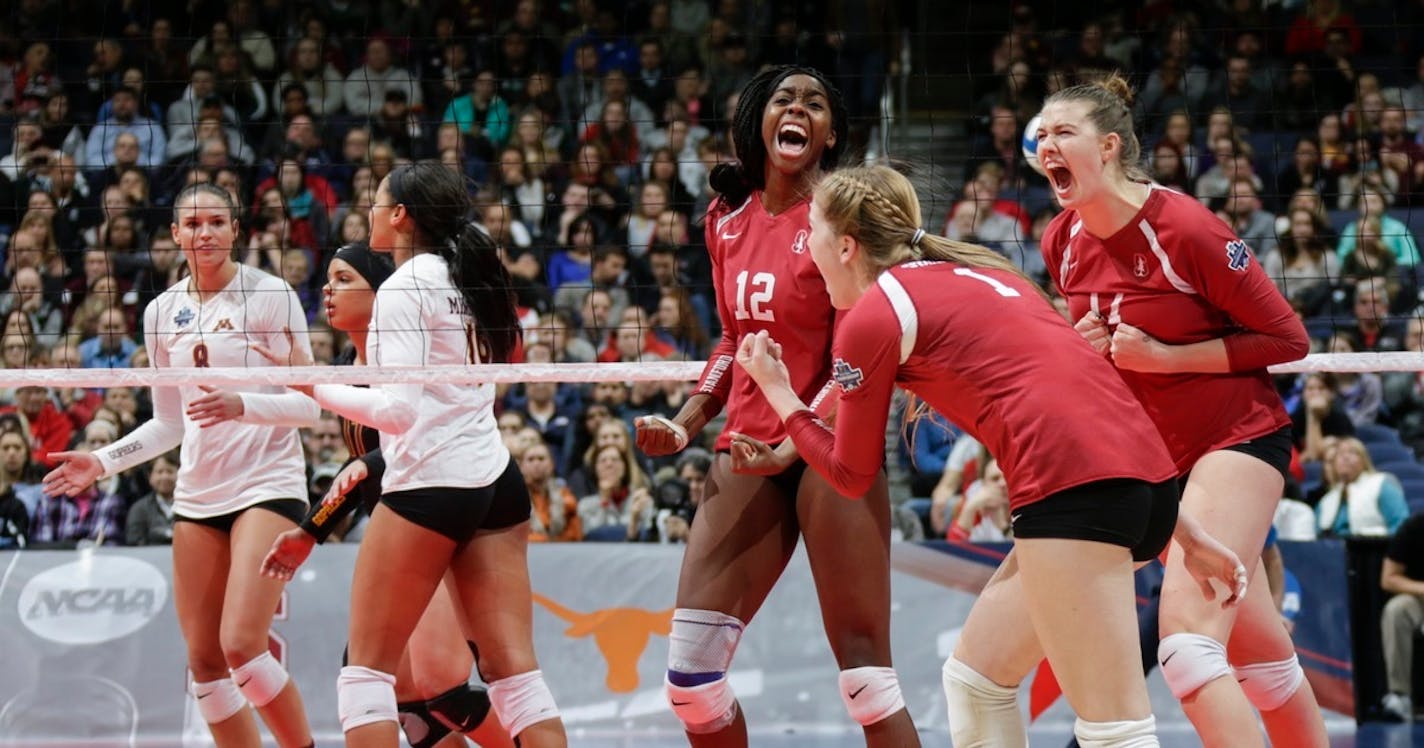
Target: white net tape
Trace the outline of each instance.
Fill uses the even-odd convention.
[[[570,382],[696,381],[705,366],[701,361],[678,362],[656,361],[652,362],[599,363],[455,365],[423,367],[318,366],[298,367],[127,369],[0,369],[0,388],[31,386],[92,388],[197,385],[221,386],[242,385],[441,383],[516,383],[537,381]],[[1304,359],[1270,368],[1276,374],[1322,371],[1343,372],[1424,371],[1424,353],[1406,352],[1368,353],[1313,354]]]

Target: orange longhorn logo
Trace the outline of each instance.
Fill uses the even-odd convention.
[[[673,609],[655,611],[633,608],[611,608],[582,613],[570,609],[542,595],[534,594],[533,600],[570,625],[564,632],[569,638],[580,638],[592,635],[598,649],[604,657],[608,670],[606,685],[612,692],[625,693],[634,691],[639,684],[638,663],[652,635],[669,636]]]

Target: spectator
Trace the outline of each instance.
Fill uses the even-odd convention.
[[[603,337],[592,337],[596,334],[590,327],[606,326],[610,321],[621,318],[622,312],[631,303],[628,291],[621,283],[628,264],[628,252],[624,247],[616,245],[605,245],[593,250],[590,266],[590,272],[586,282],[565,282],[554,292],[553,305],[556,310],[573,311],[577,309],[587,311],[597,308],[589,303],[589,296],[595,292],[607,295],[608,309],[595,314],[584,314],[583,321],[585,331],[595,345],[603,345]]]
[[[1186,110],[1178,110],[1170,113],[1166,118],[1162,131],[1162,141],[1174,145],[1181,154],[1188,178],[1194,182],[1203,167],[1200,150],[1195,143],[1193,122]]]
[[[1316,88],[1315,73],[1307,60],[1297,59],[1291,64],[1283,90],[1277,89],[1274,94],[1274,127],[1277,131],[1294,132],[1304,132],[1312,130],[1320,120],[1322,110],[1330,108],[1321,98]]]
[[[1254,174],[1252,163],[1252,154],[1249,144],[1228,136],[1220,136],[1210,142],[1214,164],[1197,178],[1195,194],[1202,203],[1209,206],[1228,197],[1233,183],[1240,179],[1251,181],[1258,194],[1263,187],[1260,178]]]
[[[1362,278],[1354,284],[1353,320],[1340,326],[1337,331],[1349,335],[1356,350],[1367,351],[1397,351],[1401,345],[1402,333],[1398,320],[1389,316],[1390,297],[1388,287],[1389,279],[1378,277]]]
[[[131,357],[138,346],[131,336],[126,314],[120,308],[109,308],[101,314],[98,321],[98,334],[80,344],[79,349],[83,368],[127,368]]]
[[[58,410],[45,387],[32,385],[18,388],[15,393],[15,406],[4,409],[1,413],[18,413],[25,418],[30,430],[33,457],[35,462],[46,467],[53,467],[57,464],[49,460],[49,453],[62,451],[68,448],[74,431],[74,426],[65,415]]]
[[[43,472],[32,460],[29,435],[25,431],[25,425],[16,414],[0,415],[0,491],[17,499],[25,509],[26,525],[43,497],[42,482]]]
[[[1399,430],[1400,438],[1418,454],[1424,450],[1424,372],[1414,371],[1384,372],[1382,381],[1385,421]],[[1424,316],[1412,315],[1407,321],[1403,350],[1412,353],[1424,353]]]
[[[1304,4],[1304,11],[1296,18],[1288,29],[1284,50],[1286,55],[1294,57],[1324,52],[1328,32],[1335,30],[1343,32],[1348,43],[1345,50],[1351,54],[1358,54],[1362,43],[1362,33],[1352,16],[1342,9],[1340,0],[1312,0]]]
[[[546,206],[552,195],[543,179],[529,167],[524,151],[515,145],[505,146],[499,155],[499,167],[495,175],[500,201],[511,208],[515,214],[514,218],[531,232],[531,239],[544,239],[543,229]]]
[[[1274,249],[1265,253],[1260,260],[1262,268],[1287,298],[1300,306],[1307,317],[1323,312],[1335,284],[1341,276],[1341,265],[1337,255],[1326,244],[1322,235],[1328,228],[1315,212],[1300,207],[1289,210],[1289,232],[1279,240]]]
[[[1341,278],[1345,285],[1353,286],[1361,280],[1373,277],[1385,279],[1385,286],[1391,298],[1398,289],[1396,278],[1397,259],[1384,240],[1381,216],[1370,215],[1363,217],[1352,224],[1355,229],[1355,247],[1343,259],[1341,267]]]
[[[1322,536],[1353,536],[1357,537],[1393,535],[1410,513],[1397,478],[1390,474],[1376,471],[1364,443],[1353,437],[1340,439],[1331,459],[1333,480],[1317,506],[1318,527]]]
[[[69,96],[61,90],[50,97],[39,111],[39,123],[42,129],[42,143],[53,151],[61,151],[69,156],[76,163],[83,159],[86,142],[85,136],[81,128],[70,115]]]
[[[79,109],[96,110],[103,100],[121,84],[121,72],[125,64],[123,47],[117,40],[110,38],[99,38],[94,44],[92,61],[85,71],[86,101],[81,102]]]
[[[626,529],[626,539],[633,540],[651,525],[654,513],[654,504],[649,485],[628,451],[609,445],[596,449],[593,458],[592,491],[578,501],[578,512],[585,535],[606,525],[620,525]]]
[[[125,526],[125,543],[130,546],[151,545],[171,545],[173,536],[173,504],[179,466],[177,452],[173,451],[156,458],[149,466],[148,483],[152,490],[133,504],[129,509]]]
[[[626,219],[627,246],[632,259],[637,260],[645,256],[653,240],[658,216],[670,205],[669,187],[664,183],[650,180],[643,183],[637,192],[638,198],[634,210]]]
[[[8,292],[0,300],[0,315],[8,316],[11,311],[18,310],[27,316],[37,344],[48,348],[53,346],[62,333],[63,311],[45,296],[41,274],[32,267],[21,267],[13,274]]]
[[[1153,147],[1149,163],[1150,176],[1154,182],[1184,193],[1191,194],[1191,180],[1188,175],[1184,157],[1178,146],[1166,140],[1161,140]]]
[[[1404,202],[1416,203],[1421,196],[1415,194],[1420,184],[1424,184],[1424,147],[1418,143],[1414,134],[1407,130],[1406,113],[1400,105],[1386,105],[1380,115],[1380,127],[1378,153],[1382,166],[1396,174],[1399,185],[1398,194],[1407,198]]]
[[[1424,624],[1424,515],[1417,514],[1403,521],[1390,540],[1382,566],[1380,584],[1383,591],[1391,595],[1381,614],[1383,654],[1387,680],[1387,693],[1383,700],[1383,712],[1398,721],[1409,721],[1413,715],[1412,686],[1413,680],[1414,638]]]
[[[508,140],[512,126],[510,108],[507,101],[497,94],[497,83],[493,72],[489,70],[480,70],[470,83],[470,91],[451,100],[444,110],[442,122],[456,122],[463,136],[474,142],[473,152],[484,162],[493,161],[496,150]]]
[[[29,513],[24,503],[17,497],[12,489],[0,490],[0,550],[21,549],[27,546],[30,526]],[[4,436],[0,436],[0,449],[3,449]]]
[[[657,334],[662,342],[672,347],[675,351],[664,357],[692,361],[702,360],[706,355],[710,341],[693,305],[692,296],[686,288],[674,285],[662,288],[654,320]]]
[[[1424,129],[1424,54],[1420,54],[1416,61],[1415,77],[1410,85],[1402,92],[1402,100],[1403,108],[1406,113],[1406,129],[1417,133]]]
[[[70,547],[82,542],[91,542],[96,545],[121,545],[124,540],[122,523],[125,517],[125,501],[116,493],[106,493],[101,488],[102,481],[97,481],[76,495],[45,496],[37,508],[33,519],[30,537],[31,546]]]
[[[1275,216],[1262,209],[1254,179],[1238,176],[1231,184],[1221,215],[1237,237],[1246,242],[1258,258],[1276,249]]]
[[[1260,89],[1253,81],[1252,61],[1244,55],[1234,54],[1227,59],[1223,77],[1204,99],[1202,105],[1210,109],[1223,108],[1230,111],[1235,125],[1252,131],[1268,128],[1271,106],[1268,92]]]
[[[638,69],[633,73],[630,84],[633,97],[647,104],[651,112],[663,112],[663,105],[673,97],[673,68],[668,65],[662,42],[656,36],[645,36],[639,43],[639,58]],[[634,122],[639,122],[635,113]],[[650,123],[644,127],[652,128]]]
[[[150,78],[150,88],[153,98],[160,102],[171,102],[179,97],[183,81],[188,79],[189,65],[183,44],[173,38],[173,25],[171,19],[160,17],[154,19],[145,45],[140,54],[142,68]]]
[[[1338,399],[1352,423],[1357,429],[1363,425],[1375,423],[1378,418],[1382,401],[1382,384],[1380,375],[1374,372],[1341,372],[1336,374],[1336,388]],[[1332,335],[1327,344],[1326,352],[1334,354],[1347,354],[1355,352],[1350,336]]]
[[[554,463],[548,446],[541,442],[526,447],[519,463],[531,500],[530,542],[566,542],[583,540],[583,532],[578,500],[569,489],[563,480],[554,474]]]
[[[402,159],[417,160],[424,157],[426,150],[423,126],[417,113],[411,108],[405,92],[399,88],[393,88],[386,91],[383,104],[366,123],[378,145],[373,151],[373,159],[382,146],[394,151],[394,156]]]
[[[657,128],[657,118],[649,104],[634,94],[630,85],[628,73],[621,69],[615,68],[609,70],[603,75],[599,93],[582,111],[574,132],[584,132],[602,119],[605,106],[609,101],[616,101],[623,104],[626,119],[631,125],[635,134],[641,136]]]
[[[598,46],[591,40],[585,40],[573,48],[573,69],[565,72],[555,85],[565,119],[564,126],[573,132],[583,132],[579,122],[584,112],[601,97],[601,77],[599,73]]]
[[[42,143],[43,132],[37,116],[29,116],[15,124],[12,151],[0,159],[0,177],[16,183],[23,178],[28,178],[39,164],[48,162],[54,153]]]
[[[980,478],[965,491],[965,501],[960,504],[958,515],[952,524],[948,536],[951,540],[966,540],[972,542],[1002,542],[1012,538],[1012,524],[1009,514],[1008,491],[1004,475],[992,457],[982,464]]]
[[[343,89],[344,82],[340,72],[329,62],[322,59],[320,42],[311,38],[301,38],[294,45],[289,66],[277,78],[272,90],[274,99],[279,99],[281,92],[291,85],[299,85],[306,91],[308,107],[315,116],[325,118],[340,114],[344,106]]]
[[[1355,432],[1354,426],[1338,397],[1338,387],[1335,375],[1328,372],[1315,372],[1305,375],[1303,388],[1299,401],[1291,411],[1293,442],[1303,461],[1322,460],[1326,457],[1327,438],[1335,437],[1352,437]]]
[[[141,68],[129,66],[125,68],[121,76],[121,87],[129,88],[135,92],[137,100],[137,110],[140,115],[161,123],[164,118],[164,113],[158,102],[152,100],[147,91],[144,72]],[[101,105],[95,116],[95,121],[103,121],[110,118],[113,104],[111,100]]]
[[[410,72],[393,64],[389,45],[384,39],[371,39],[366,46],[365,64],[355,69],[347,76],[344,86],[344,98],[347,111],[355,117],[370,118],[376,116],[389,91],[401,91],[407,96],[406,100],[412,109],[419,111],[424,106],[421,89]]]
[[[1278,173],[1276,179],[1276,199],[1287,199],[1301,189],[1311,189],[1321,195],[1334,197],[1338,191],[1338,179],[1327,170],[1322,162],[1320,145],[1313,137],[1303,136],[1296,141],[1291,163]]]
[[[137,164],[146,168],[158,167],[164,162],[167,138],[162,126],[158,122],[138,114],[138,98],[136,92],[128,88],[119,88],[112,97],[112,114],[108,119],[98,122],[91,132],[86,143],[85,162],[88,168],[102,168],[119,160],[116,156],[112,157],[116,142],[121,134],[129,134],[137,138],[138,146]]]

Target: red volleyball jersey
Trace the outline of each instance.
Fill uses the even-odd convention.
[[[1308,351],[1308,336],[1286,300],[1256,262],[1249,247],[1195,198],[1155,185],[1145,204],[1129,224],[1113,236],[1102,240],[1084,231],[1076,211],[1064,211],[1049,225],[1041,244],[1048,270],[1076,321],[1092,309],[1101,314],[1111,330],[1124,321],[1168,344],[1179,345],[1224,338],[1231,372],[1227,373],[1154,374],[1120,371],[1163,435],[1180,473],[1185,474],[1203,454],[1258,437],[1291,424],[1266,366],[1299,359]]]
[[[1133,478],[1156,482],[1170,479],[1175,471],[1158,431],[1113,368],[1092,350],[1029,282],[1010,272],[921,260],[887,270],[842,319],[834,341],[834,376],[841,394],[833,435],[807,410],[794,415],[787,424],[802,456],[846,495],[861,496],[880,468],[885,454],[883,439],[894,385],[901,384],[981,442],[998,461],[1009,486],[1011,510],[1060,491],[1104,478]]]
[[[783,425],[754,382],[735,365],[735,353],[743,336],[765,330],[781,345],[794,388],[809,403],[829,380],[831,339],[836,316],[823,281],[809,253],[809,201],[801,202],[777,215],[769,215],[762,206],[761,193],[756,191],[743,205],[732,209],[720,205],[707,215],[706,236],[723,335],[711,354],[697,391],[714,395],[727,406],[727,424],[716,443],[717,450],[729,449],[731,432],[740,432],[773,445],[786,438]]]

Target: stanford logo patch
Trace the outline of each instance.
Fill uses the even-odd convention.
[[[801,254],[807,250],[807,242],[809,234],[807,230],[803,229],[798,231],[791,247],[792,253]]]
[[[833,377],[843,391],[848,392],[852,391],[861,385],[863,381],[862,369],[850,366],[844,359],[837,358],[833,365]]]
[[[1133,273],[1138,278],[1146,278],[1148,275],[1148,267],[1146,259],[1144,255],[1139,253],[1134,255],[1133,262]]]
[[[1227,243],[1225,248],[1228,265],[1228,268],[1233,271],[1243,271],[1248,267],[1251,257],[1251,251],[1248,245],[1243,241],[1238,239]]]

